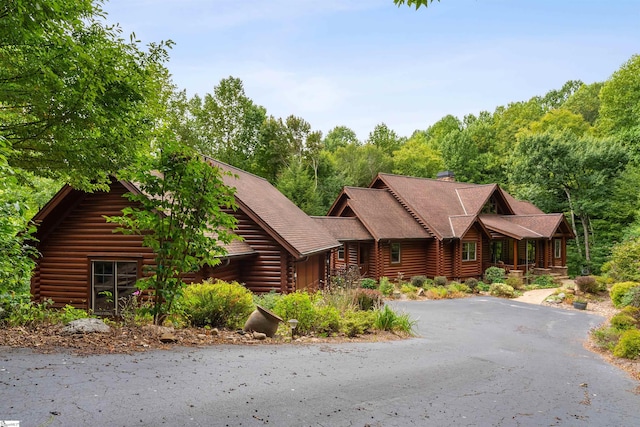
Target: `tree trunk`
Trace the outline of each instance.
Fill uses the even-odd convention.
[[[584,246],[585,248],[585,258],[588,263],[590,262],[590,258],[589,235],[589,219],[587,215],[582,215],[580,219],[583,225]]]
[[[575,213],[573,208],[573,204],[569,190],[566,188],[563,189],[567,197],[568,202],[570,210],[571,218],[571,223],[573,232],[574,232],[577,249],[580,258],[582,258],[582,252],[577,230],[575,222]]]

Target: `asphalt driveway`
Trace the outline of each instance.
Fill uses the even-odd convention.
[[[477,297],[468,299],[395,303],[418,319],[419,338],[401,341],[358,344],[331,344],[260,346],[218,346],[200,349],[185,348],[128,355],[110,355],[78,357],[67,354],[46,355],[0,347],[0,420],[20,420],[20,426],[266,426],[552,426],[621,426],[640,425],[640,396],[635,393],[639,383],[581,346],[590,329],[603,321],[600,317],[585,313],[492,298]]]

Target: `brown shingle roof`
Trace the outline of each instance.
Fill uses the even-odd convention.
[[[345,187],[343,191],[348,198],[348,205],[356,214],[364,226],[375,239],[401,239],[432,238],[431,234],[414,219],[397,201],[388,191],[379,189],[351,187]]]
[[[250,173],[218,161],[208,158],[209,163],[233,174],[233,176],[225,175],[223,179],[226,185],[236,188],[235,198],[240,208],[263,228],[277,241],[281,244],[293,255],[298,258],[324,251],[340,245],[329,232],[313,220],[266,180]]]
[[[515,214],[520,215],[527,215],[544,214],[544,212],[530,202],[518,200],[502,189],[503,195],[514,211]]]
[[[515,215],[502,216],[502,215],[488,215],[480,215],[480,221],[484,224],[487,229],[518,239],[531,238],[551,238],[564,220],[564,216],[560,214]]]
[[[313,216],[312,219],[320,224],[331,233],[332,236],[339,241],[358,241],[373,240],[373,237],[365,228],[358,218],[354,217],[340,217],[318,216]]]

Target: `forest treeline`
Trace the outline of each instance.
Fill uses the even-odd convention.
[[[161,135],[267,179],[308,214],[324,214],[343,186],[367,186],[379,171],[431,178],[440,170],[452,170],[460,182],[497,183],[517,197],[531,201],[547,212],[564,212],[578,237],[570,247],[571,272],[575,274],[586,268],[597,273],[615,243],[640,235],[640,154],[640,55],[634,55],[605,81],[586,84],[576,79],[538,96],[460,118],[449,115],[411,135],[400,135],[381,122],[363,140],[336,119],[336,126],[325,135],[300,116],[275,117],[251,99],[239,78],[231,77],[212,83],[211,93],[188,97],[186,91],[174,85],[166,67],[171,41],[142,47],[135,37],[125,38],[118,27],[106,23],[100,3],[90,0],[9,0],[0,7],[0,136],[0,293],[25,286],[30,273],[29,220],[65,182],[88,191],[102,190],[110,176],[116,176],[158,150]]]

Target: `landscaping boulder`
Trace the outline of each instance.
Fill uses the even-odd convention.
[[[62,329],[61,333],[67,335],[79,334],[96,333],[107,333],[111,332],[111,328],[107,325],[100,319],[94,318],[86,318],[84,319],[78,319],[70,322],[66,325]]]

